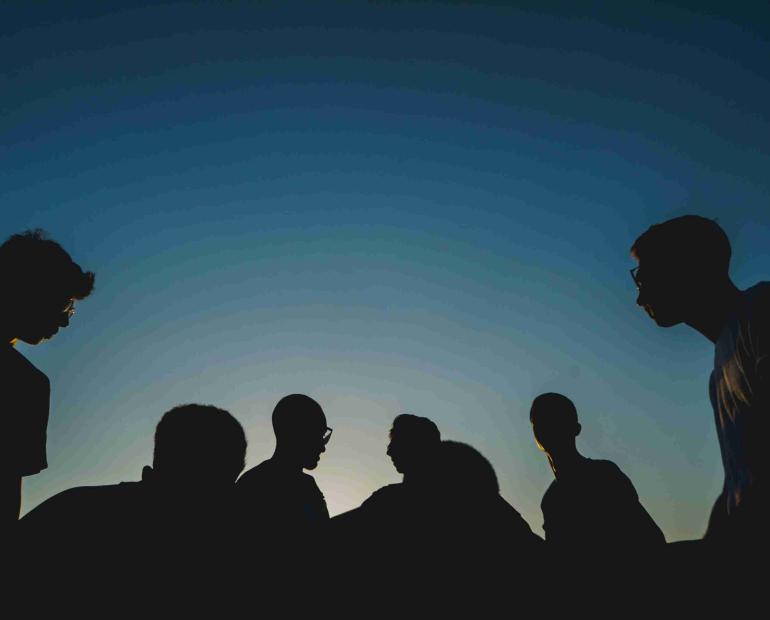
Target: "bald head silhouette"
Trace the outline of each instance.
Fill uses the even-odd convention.
[[[272,423],[277,443],[276,452],[280,453],[281,457],[295,462],[304,469],[314,469],[318,464],[321,453],[325,452],[325,446],[328,441],[331,430],[327,426],[327,420],[322,408],[314,399],[302,394],[292,394],[282,398],[275,406],[272,416]]]

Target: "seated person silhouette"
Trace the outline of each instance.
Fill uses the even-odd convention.
[[[0,329],[4,330],[0,349],[0,385],[3,395],[2,416],[4,427],[4,440],[0,455],[0,533],[18,520],[21,506],[21,482],[23,477],[35,474],[47,467],[46,446],[50,389],[49,378],[13,347],[18,339],[34,346],[52,338],[60,328],[67,327],[75,309],[75,301],[86,298],[93,290],[94,274],[82,270],[59,244],[46,238],[40,229],[13,235],[0,246],[0,271],[6,293],[0,308]]]
[[[409,527],[409,520],[414,517],[414,511],[419,509],[425,492],[432,487],[436,455],[441,442],[440,431],[434,422],[427,418],[408,414],[401,414],[394,419],[390,433],[390,439],[386,452],[391,459],[397,472],[403,475],[403,482],[387,485],[377,490],[358,508],[333,518],[334,529],[341,535],[360,536],[376,532],[379,536],[385,527],[391,534]]]
[[[543,540],[534,534],[529,526],[514,507],[500,495],[498,478],[491,464],[478,450],[464,443],[446,440],[441,442],[435,465],[434,488],[430,498],[438,512],[437,529],[450,535],[454,542],[467,545],[481,555],[499,549],[514,550],[519,553],[534,551]]]
[[[301,547],[325,528],[329,520],[329,514],[325,500],[313,477],[302,471],[315,469],[331,435],[324,412],[318,403],[307,395],[294,394],[283,397],[276,405],[272,414],[272,423],[276,439],[276,446],[273,456],[243,474],[235,486],[240,514],[249,529],[258,528],[270,533],[274,542],[280,545],[290,540]]]
[[[626,475],[611,461],[586,458],[577,451],[575,439],[581,430],[575,406],[570,399],[558,393],[545,393],[535,398],[530,411],[530,418],[538,447],[545,452],[555,477],[541,501],[546,541],[550,551],[570,553],[574,551],[620,553],[633,549],[646,551],[662,547],[665,542],[663,534],[639,501],[635,488]]]
[[[69,570],[71,563],[92,571],[131,567],[133,561],[152,562],[159,571],[164,561],[175,566],[188,560],[200,563],[230,547],[225,543],[232,531],[234,484],[245,463],[246,439],[240,423],[226,411],[207,405],[189,404],[176,407],[165,413],[156,428],[152,466],[144,466],[141,482],[124,482],[113,485],[73,488],[51,497],[22,518],[18,527],[19,536],[36,550],[25,555],[61,563]]]

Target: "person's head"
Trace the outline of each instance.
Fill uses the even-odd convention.
[[[242,426],[229,412],[210,405],[188,404],[178,406],[165,413],[156,427],[152,470],[152,477],[163,484],[164,488],[205,494],[226,491],[233,486],[238,476],[244,468],[247,442]]]
[[[557,393],[544,393],[535,398],[530,408],[530,419],[535,439],[539,448],[548,454],[555,454],[564,449],[570,449],[574,447],[575,441],[581,430],[581,426],[578,422],[577,411],[572,401],[567,397]]]
[[[390,440],[387,450],[395,468],[399,473],[407,475],[421,470],[431,463],[441,439],[440,433],[435,423],[427,418],[408,414],[401,414],[394,419],[390,434]]]
[[[635,240],[630,252],[639,265],[631,272],[638,289],[637,302],[660,327],[668,327],[698,316],[705,308],[704,302],[708,293],[730,281],[728,273],[731,254],[731,245],[724,230],[713,220],[695,215],[685,215],[652,226]]]
[[[331,437],[331,430],[327,425],[326,417],[321,407],[314,399],[302,394],[293,394],[284,397],[276,404],[272,416],[272,422],[278,448],[283,456],[287,456],[294,460],[305,469],[314,469],[318,464],[321,453],[325,452],[325,447]]]
[[[76,301],[86,298],[93,290],[95,276],[93,272],[85,272],[58,243],[45,237],[40,229],[12,235],[0,247],[0,266],[6,297],[0,315],[3,329],[14,339],[19,339],[29,344],[37,344],[52,337],[62,327],[66,327],[74,311]]]
[[[458,500],[459,502],[476,499],[481,500],[494,498],[499,492],[499,484],[496,474],[492,465],[479,451],[467,444],[448,440],[442,440],[437,451],[436,468],[436,489],[446,500]]]

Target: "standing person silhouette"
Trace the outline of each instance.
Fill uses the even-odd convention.
[[[274,542],[291,541],[300,545],[325,527],[330,519],[325,500],[313,477],[302,471],[315,469],[331,435],[324,412],[318,403],[307,395],[293,394],[283,398],[276,404],[272,416],[272,423],[276,438],[276,447],[272,457],[243,474],[236,485],[239,506],[248,527],[252,528],[257,525],[270,533]]]
[[[537,444],[546,454],[555,477],[541,501],[546,541],[550,550],[560,555],[571,555],[580,560],[580,552],[599,553],[623,553],[633,548],[640,551],[662,546],[665,542],[663,534],[639,501],[633,485],[626,475],[611,461],[586,458],[576,448],[576,437],[581,431],[576,408],[570,399],[558,393],[544,393],[533,401],[530,412],[530,419]]]
[[[84,272],[58,243],[46,238],[42,230],[32,230],[9,237],[0,247],[0,266],[5,296],[0,308],[0,327],[3,331],[0,346],[0,386],[2,393],[3,442],[0,448],[0,533],[18,521],[21,505],[21,478],[38,473],[47,467],[46,448],[47,425],[49,414],[50,385],[48,377],[14,348],[18,339],[34,346],[53,337],[60,328],[67,327],[75,310],[75,301],[86,298],[92,291],[95,277],[93,272]]]
[[[715,344],[714,366],[709,380],[709,393],[714,415],[725,475],[723,489],[712,510],[705,538],[712,543],[756,549],[760,540],[767,541],[770,516],[768,485],[770,481],[770,452],[767,447],[770,412],[770,282],[761,282],[746,290],[739,290],[729,276],[731,248],[727,235],[715,221],[696,215],[685,215],[652,226],[635,240],[630,252],[639,265],[630,271],[638,290],[637,302],[661,328],[685,323]]]

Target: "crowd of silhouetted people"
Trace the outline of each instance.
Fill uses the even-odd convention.
[[[630,479],[611,461],[586,457],[576,447],[581,428],[575,404],[565,395],[550,392],[537,396],[528,408],[534,439],[546,456],[554,477],[541,502],[545,538],[541,538],[501,494],[495,469],[477,448],[444,437],[434,419],[403,413],[394,418],[385,452],[402,480],[374,491],[358,508],[331,518],[323,494],[312,475],[333,434],[322,406],[309,396],[294,393],[279,400],[271,414],[276,446],[273,456],[244,473],[247,445],[244,429],[231,413],[211,405],[185,404],[163,414],[156,428],[152,464],[144,467],[140,480],[104,486],[72,488],[47,499],[19,520],[22,479],[45,469],[50,386],[48,378],[13,347],[17,340],[38,345],[69,324],[77,302],[92,293],[95,275],[80,268],[63,248],[37,230],[13,235],[0,248],[0,271],[5,281],[5,299],[0,308],[0,326],[6,331],[0,361],[3,384],[3,440],[0,449],[0,531],[10,578],[32,576],[37,583],[66,583],[70,587],[115,587],[133,578],[167,594],[160,584],[173,582],[188,602],[214,586],[230,588],[239,601],[285,599],[286,609],[320,605],[344,591],[346,600],[441,600],[444,608],[474,592],[476,604],[515,605],[524,598],[539,609],[556,609],[568,598],[589,592],[600,601],[646,593],[636,604],[684,591],[674,585],[686,578],[721,587],[765,558],[768,526],[768,451],[765,445],[770,408],[770,282],[739,290],[729,278],[730,244],[723,230],[711,219],[685,215],[651,227],[634,242],[631,253],[639,265],[630,271],[638,290],[637,303],[663,328],[684,322],[715,343],[715,359],[709,389],[725,473],[724,490],[715,503],[702,540],[670,544],[643,505]]]

